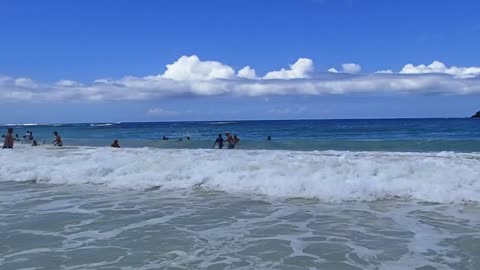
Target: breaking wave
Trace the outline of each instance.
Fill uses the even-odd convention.
[[[54,149],[44,147],[32,148],[24,146],[12,151],[8,150],[0,151],[0,181],[35,181],[39,183],[64,184],[93,184],[116,188],[143,189],[157,188],[166,189],[205,188],[237,193],[252,193],[278,197],[294,197],[317,198],[324,201],[348,201],[352,200],[369,201],[383,199],[411,199],[429,202],[480,202],[480,154],[476,153],[465,154],[450,152],[426,153],[320,151],[306,152],[271,150],[230,150],[133,148],[129,149],[87,148]]]
[[[93,123],[89,125],[92,127],[100,127],[111,126],[116,125],[116,123]]]

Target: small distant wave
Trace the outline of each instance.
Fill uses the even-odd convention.
[[[118,124],[116,123],[93,123],[89,125],[92,127],[97,127],[112,126]]]
[[[26,123],[22,124],[5,124],[2,126],[36,126],[39,124],[35,123]]]
[[[133,148],[127,149],[94,148],[50,149],[42,147],[33,149],[25,146],[11,151],[0,151],[0,181],[34,181],[38,183],[65,184],[94,184],[117,188],[142,189],[156,188],[165,189],[206,188],[235,193],[260,194],[277,197],[294,197],[317,198],[324,201],[368,201],[390,199],[411,199],[429,202],[458,203],[472,201],[480,203],[480,153],[463,154],[451,152],[425,153],[319,151],[307,152],[271,150],[230,150]]]
[[[236,122],[212,122],[208,124],[213,125],[219,125],[234,124],[238,122]]]

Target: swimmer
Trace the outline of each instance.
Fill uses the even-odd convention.
[[[228,144],[228,149],[233,149],[235,146],[235,140],[233,136],[229,133],[227,131],[226,135]]]
[[[164,136],[163,137],[162,139],[164,140],[168,140],[168,137]]]
[[[117,139],[115,139],[111,145],[111,147],[116,148],[120,148],[120,147],[119,143]]]
[[[55,137],[54,141],[53,139],[54,146],[57,146],[62,147],[63,145],[63,143],[61,137],[56,130],[54,133],[53,131],[53,133]]]
[[[7,134],[5,135],[4,136],[5,139],[4,140],[3,149],[13,149],[15,139],[13,135],[13,128],[8,128],[7,130]]]
[[[215,148],[215,147],[218,143],[218,149],[222,149],[224,144],[223,143],[225,142],[221,134],[218,134],[218,137],[215,142],[213,147]]]
[[[234,138],[235,144],[239,142],[241,140],[236,136],[238,135],[234,135]]]
[[[38,144],[36,140],[33,140],[32,145],[33,146],[38,146]]]
[[[271,141],[271,136],[268,136],[267,139],[267,141]]]
[[[30,131],[27,131],[23,137],[25,140],[31,140],[32,136]]]
[[[186,136],[188,137],[185,139],[190,140],[191,139],[190,136]]]

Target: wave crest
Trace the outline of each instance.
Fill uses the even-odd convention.
[[[473,201],[480,202],[480,154],[463,154],[447,152],[435,153],[353,152],[326,151],[320,152],[275,151],[263,150],[224,150],[154,149],[150,148],[130,149],[88,148],[60,149],[24,148],[0,152],[0,181],[34,181],[56,184],[95,184],[118,188],[148,189],[154,187],[165,189],[178,189],[200,187],[232,192],[264,194],[268,196],[317,198],[326,201],[372,200],[396,198],[411,199],[432,202],[458,202]]]

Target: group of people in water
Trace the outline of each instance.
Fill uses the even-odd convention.
[[[225,143],[227,143],[227,149],[233,149],[240,140],[237,136],[227,132],[225,133],[226,139],[222,138],[222,134],[218,134],[218,136],[214,143],[213,148],[223,149]],[[15,141],[20,141],[19,134],[14,135],[13,128],[8,128],[6,134],[2,136],[4,139],[3,149],[13,149]],[[30,142],[32,146],[37,146],[39,145],[37,141],[34,137],[32,131],[27,131],[23,138],[25,141]],[[57,131],[53,131],[54,139],[52,142],[54,146],[63,147],[63,142],[61,137]],[[115,139],[111,145],[111,147],[116,148],[120,148],[119,140]],[[271,136],[268,136],[266,140],[271,141]],[[168,138],[163,135],[163,140],[168,140]],[[190,138],[188,135],[187,139],[189,142]],[[181,138],[176,141],[182,141]],[[45,144],[45,141],[42,142]]]
[[[13,128],[8,128],[6,134],[1,136],[5,139],[4,140],[3,149],[13,149],[15,141],[20,141],[19,135],[17,134],[14,135]],[[25,135],[23,137],[24,140],[32,143],[32,146],[39,146],[38,142],[34,139],[33,132],[29,131],[27,131]],[[62,138],[61,137],[57,131],[53,131],[54,139],[52,142],[54,146],[59,146],[59,147],[63,146]],[[43,144],[45,144],[45,141],[43,141]]]
[[[213,147],[215,148],[218,144],[218,149],[222,149],[224,146],[224,142],[226,142],[228,143],[227,147],[229,148],[227,149],[233,149],[235,146],[240,140],[237,136],[238,135],[233,135],[233,136],[228,132],[224,135],[226,135],[226,141],[222,136],[222,134],[218,134],[218,136],[214,143]]]

